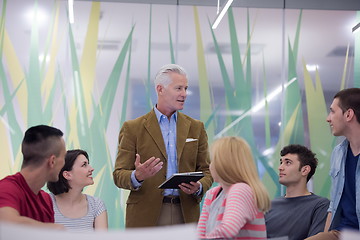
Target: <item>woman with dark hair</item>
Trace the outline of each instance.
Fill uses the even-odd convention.
[[[55,216],[55,222],[64,225],[67,230],[79,232],[96,230],[108,228],[108,224],[106,207],[101,199],[88,195],[82,193],[83,188],[94,183],[92,176],[94,170],[89,163],[89,157],[86,151],[78,149],[76,150],[68,150],[65,159],[65,164],[59,174],[59,180],[56,182],[48,182],[47,186],[51,193],[50,195],[52,199]]]

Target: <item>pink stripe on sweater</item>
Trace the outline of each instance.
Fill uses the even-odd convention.
[[[251,224],[246,224],[242,229],[246,230],[261,231],[266,231],[266,226],[262,224],[261,225]]]

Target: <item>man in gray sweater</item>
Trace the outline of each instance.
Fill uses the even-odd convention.
[[[304,146],[300,145],[288,145],[281,150],[280,154],[281,156],[279,170],[279,182],[286,187],[286,192],[285,196],[277,198],[272,201],[271,209],[265,216],[267,232],[268,238],[287,236],[289,240],[295,240],[304,239],[323,231],[326,220],[328,205],[329,207],[329,200],[325,198],[316,195],[310,192],[307,187],[307,183],[315,172],[318,162],[313,152]]]

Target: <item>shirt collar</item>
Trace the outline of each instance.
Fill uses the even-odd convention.
[[[158,122],[160,122],[161,118],[161,116],[165,116],[167,119],[167,116],[163,114],[157,109],[156,105],[155,104],[154,109]],[[176,123],[177,120],[177,111],[171,116],[172,119],[173,117]]]

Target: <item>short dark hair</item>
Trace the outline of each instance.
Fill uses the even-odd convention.
[[[63,135],[62,131],[56,128],[50,126],[44,125],[39,125],[31,127],[26,131],[23,139],[21,148],[23,156],[23,160],[22,167],[29,165],[38,166],[42,164],[44,159],[52,155],[59,156],[62,149],[59,147],[60,139]]]
[[[299,169],[300,171],[303,166],[309,165],[311,169],[307,177],[307,181],[309,181],[314,174],[316,170],[316,168],[318,164],[318,160],[315,156],[316,154],[306,147],[302,145],[295,144],[291,144],[291,145],[286,146],[281,150],[280,154],[282,157],[288,154],[295,154],[297,155],[300,162],[300,166]]]
[[[356,117],[358,123],[360,123],[360,88],[349,88],[339,91],[334,97],[334,99],[338,98],[339,102],[339,107],[342,109],[343,113],[349,109],[353,110]]]
[[[71,188],[66,178],[64,178],[63,173],[65,171],[71,171],[75,162],[75,161],[79,155],[84,155],[89,161],[89,157],[87,152],[83,150],[77,149],[73,150],[68,150],[65,157],[65,163],[59,174],[59,177],[57,182],[48,182],[47,185],[49,191],[56,195],[68,192]]]

